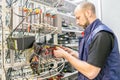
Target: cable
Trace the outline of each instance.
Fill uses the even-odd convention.
[[[16,16],[21,17],[26,17],[24,16],[23,16],[14,12],[13,12]]]
[[[7,3],[9,8],[13,6],[12,5],[18,1],[18,0],[13,1],[13,0],[10,1],[6,0]]]
[[[52,67],[49,67],[49,65],[46,67],[43,66],[42,69],[47,69],[48,71],[43,72],[41,76],[42,77],[43,76],[42,80],[43,79],[48,78],[56,75],[59,74],[59,70],[58,72],[54,69],[57,69],[61,67],[62,67],[60,71],[63,69],[64,65],[64,62],[62,65],[56,68],[52,68],[51,70],[48,69]],[[10,38],[10,40],[13,34],[13,32],[15,32],[18,27],[22,24],[26,17],[30,16],[31,15],[30,10],[27,16],[24,16],[24,17],[22,15],[21,18],[22,16],[23,18],[22,21],[15,27],[14,31],[13,29],[12,31],[9,35],[7,39]],[[54,28],[54,30],[48,33],[44,33],[45,35],[43,36],[46,36],[48,34],[53,34],[56,30],[57,32],[57,28]],[[52,71],[56,71],[56,74],[51,75],[52,74],[49,74],[49,76],[46,77],[46,75],[47,73],[51,73]],[[47,63],[49,63],[49,60],[46,60]],[[27,0],[25,4],[28,4],[27,3],[27,1],[29,0]],[[57,63],[57,61],[53,61],[56,63]],[[47,26],[51,26],[49,25],[47,24]],[[19,18],[20,17],[20,14],[19,16],[18,14]],[[52,25],[51,28],[53,27]],[[10,5],[12,5],[11,3]],[[27,6],[28,5],[26,5],[26,6]],[[41,24],[40,23],[40,25],[41,25]],[[23,42],[24,42],[24,41],[23,40]],[[42,63],[42,65],[43,65],[43,64]],[[45,77],[44,78],[44,76],[45,76]]]
[[[61,72],[64,67],[65,63],[65,61],[62,62],[64,63],[60,66],[56,68],[51,68],[53,69],[57,69],[61,67],[63,67],[59,70],[61,71],[59,71],[55,74],[45,77],[40,78],[42,79],[46,79],[57,75]],[[41,73],[44,75],[48,74],[46,73],[48,72],[44,73]],[[52,71],[51,69],[50,71]],[[42,76],[43,75],[41,75],[41,76]]]
[[[26,17],[15,12],[12,12],[19,17]],[[29,16],[36,15],[37,15],[39,14],[33,13],[33,15],[31,11]],[[34,11],[34,10],[40,8],[38,7],[35,8],[31,10]],[[22,8],[25,6],[21,7]],[[27,7],[26,8],[29,10]]]
[[[26,8],[28,4],[28,0],[26,0],[25,5],[24,3],[23,7],[26,6]]]
[[[46,49],[50,50],[46,47],[48,46],[46,46],[45,52],[42,51],[41,54],[37,55],[38,54],[34,54],[30,56],[34,58],[30,59],[30,63],[31,63],[35,62],[33,61],[36,60],[34,56],[39,56],[38,63],[39,66],[35,67],[37,66],[35,66],[34,70],[36,67],[37,71],[40,71],[39,77],[41,77],[43,79],[49,78],[58,74],[59,74],[64,67],[65,62],[63,58],[57,59],[59,58],[52,57],[51,59],[50,55],[52,55],[51,51],[48,51],[49,53],[46,52]],[[45,46],[46,45],[40,46],[44,49],[41,49],[44,50]],[[62,63],[59,67],[58,64],[60,63]],[[40,66],[43,65],[42,67]],[[42,56],[43,55],[45,56]],[[54,66],[51,66],[52,65]]]
[[[55,7],[53,8],[57,8],[59,5],[60,4],[64,1],[63,0],[59,0],[56,5],[56,7],[54,3],[54,5]]]
[[[24,17],[21,21],[11,32],[8,36],[9,37],[5,40],[8,40],[8,38],[12,37],[13,32],[19,27],[22,23],[29,15],[29,12],[28,15]]]
[[[6,76],[6,80],[11,80],[11,73],[13,69],[10,67],[7,71]]]
[[[5,62],[4,57],[4,46],[3,42],[4,44],[3,32],[3,25],[2,16],[1,14],[0,18],[2,26],[2,54],[1,52],[2,56],[2,65],[3,63],[2,67],[6,77],[7,73],[7,71],[6,73],[4,62]]]
[[[12,2],[12,4],[16,3],[18,0],[16,0]]]
[[[11,5],[9,1],[7,0],[6,1],[8,5],[9,8]]]

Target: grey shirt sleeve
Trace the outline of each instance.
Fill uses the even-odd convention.
[[[94,66],[102,68],[104,65],[107,59],[107,58],[109,55],[113,47],[114,42],[114,38],[112,34],[108,32],[104,31],[100,31],[102,32],[97,33],[89,47],[89,53],[87,62],[90,64],[94,65]]]

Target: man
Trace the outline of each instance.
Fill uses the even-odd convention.
[[[57,47],[55,51],[54,49],[54,54],[55,56],[60,58],[64,58],[70,62],[73,67],[77,69],[79,73],[78,74],[78,80],[114,80],[120,80],[120,55],[119,53],[117,40],[113,32],[105,25],[98,19],[97,20],[95,8],[93,4],[89,2],[81,2],[75,9],[74,13],[75,15],[77,24],[81,26],[85,29],[84,33],[84,37],[83,38],[79,44],[79,49],[78,53],[76,52],[71,49],[64,47]]]

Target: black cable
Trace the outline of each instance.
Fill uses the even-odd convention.
[[[16,3],[18,0],[16,0],[12,2],[12,4]]]
[[[16,28],[12,30],[10,34],[9,34],[7,39],[6,40],[8,43],[8,49],[9,49],[11,44],[10,43],[11,40],[13,40],[12,37],[13,32],[16,31],[16,30],[22,23],[28,15],[27,16],[23,18],[19,24],[15,27]],[[13,48],[15,49],[15,45]]]
[[[23,8],[25,6],[26,8],[28,4],[28,0],[26,0],[25,5],[24,3]]]
[[[5,59],[6,59],[6,62],[8,62],[7,59],[10,58],[10,49],[8,49]]]
[[[10,67],[7,71],[6,75],[4,76],[6,76],[6,80],[12,80],[11,77],[11,73],[13,69]]]
[[[15,15],[19,17],[25,17],[25,16],[18,14],[14,12]]]
[[[24,17],[21,22],[15,27],[16,28],[12,30],[7,39],[11,36],[12,36],[13,32],[16,31],[16,30],[22,23],[25,19]]]
[[[19,0],[12,1],[14,0],[6,0],[6,4],[7,3],[9,8],[13,6],[12,5],[18,1]]]
[[[8,5],[8,7],[11,7],[10,1],[6,0],[6,2]]]

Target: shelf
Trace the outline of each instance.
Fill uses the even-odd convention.
[[[69,0],[64,0],[66,1],[76,6],[76,4]]]
[[[66,17],[75,19],[75,16],[70,15],[69,13],[64,13],[60,12],[57,14],[60,14],[62,16],[66,16]]]
[[[62,31],[69,32],[75,32],[79,33],[84,32],[76,29],[66,29],[62,28]]]
[[[77,7],[77,4],[85,0],[65,0],[72,4],[76,5]]]

